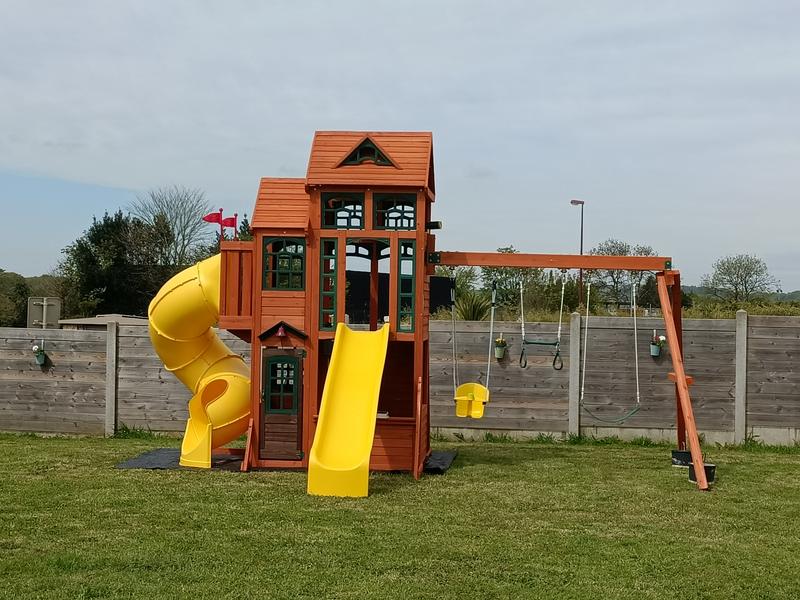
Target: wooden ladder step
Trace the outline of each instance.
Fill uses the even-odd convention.
[[[668,375],[668,379],[673,382],[677,384],[678,379],[676,374],[674,373],[676,372],[669,372]],[[694,383],[694,377],[690,375],[685,375],[687,385],[690,386]]]

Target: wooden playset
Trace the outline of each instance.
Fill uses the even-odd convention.
[[[241,468],[309,468],[309,492],[365,496],[366,487],[336,489],[312,472],[320,467],[332,481],[357,462],[363,478],[367,470],[406,471],[419,478],[430,450],[429,363],[429,282],[436,265],[565,269],[654,270],[674,369],[679,449],[689,444],[699,489],[708,489],[689,394],[690,377],[685,374],[682,357],[680,276],[667,257],[514,254],[438,251],[434,232],[441,225],[430,218],[435,197],[432,135],[428,132],[356,132],[322,131],[315,133],[305,178],[262,178],[253,212],[251,241],[222,241],[220,256],[199,265],[179,282],[168,282],[150,306],[151,337],[165,364],[193,390],[182,465],[209,466],[211,451],[246,430],[247,442]],[[214,365],[237,360],[229,355],[200,360],[210,345],[197,345],[213,317],[224,328],[252,345],[247,399],[225,413],[214,414],[214,406],[230,388],[240,389],[241,365],[222,368]],[[201,289],[207,317],[196,317],[197,327],[183,333],[186,312],[178,302],[187,289]],[[356,306],[348,294],[349,278],[359,262],[370,281],[368,306]],[[480,417],[490,392],[477,381],[460,398],[481,405],[458,414]],[[166,347],[178,338],[194,345],[179,352]],[[372,332],[372,338],[353,336],[345,349],[345,331]],[[198,373],[183,376],[190,363]],[[357,445],[368,458],[359,463]]]

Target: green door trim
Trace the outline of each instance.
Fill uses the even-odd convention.
[[[300,406],[300,358],[292,355],[271,355],[265,357],[264,379],[262,390],[262,399],[265,414],[298,414]],[[282,408],[284,399],[290,393],[292,397],[292,409]],[[271,408],[273,398],[277,398],[281,408]],[[277,371],[273,373],[273,366],[279,369],[281,365],[285,365],[286,372]]]

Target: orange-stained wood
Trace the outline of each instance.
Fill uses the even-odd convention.
[[[413,475],[416,480],[420,479],[421,472],[420,449],[421,422],[422,418],[422,384],[423,378],[420,377],[417,382],[415,416],[415,436],[414,440]]]
[[[365,186],[402,186],[428,189],[434,192],[432,150],[432,134],[428,132],[365,132],[343,131],[317,131],[313,139],[306,177],[306,185],[312,186],[348,185]],[[367,138],[371,139],[388,157],[397,166],[379,166],[372,163],[364,163],[357,165],[340,165],[350,152]]]
[[[671,267],[671,257],[583,255],[536,254],[516,253],[468,252],[439,252],[440,260],[439,264],[451,266],[510,267],[533,268],[582,269],[591,270],[596,269],[646,271],[662,271]]]
[[[685,372],[681,352],[670,352],[683,415],[698,489],[707,490],[709,486],[706,477],[702,454],[690,399],[686,373]],[[671,348],[679,348],[678,335],[672,311],[671,300],[664,273],[657,273],[657,286],[668,342]]]
[[[256,203],[251,224],[252,229],[293,230],[308,228],[309,223],[309,216],[310,198],[305,189],[305,179],[299,178],[261,178]]]
[[[676,271],[671,271],[665,274],[665,279],[671,287],[671,302],[673,317],[677,334],[678,350],[682,359],[684,356],[682,330],[682,296],[680,280],[680,273]],[[681,405],[678,387],[676,381],[675,393],[676,407],[677,445],[679,450],[686,450],[686,434],[684,421],[684,417]],[[686,382],[691,386],[691,382]]]
[[[675,372],[670,372],[667,374],[668,380],[677,383],[678,380],[676,375]],[[690,386],[694,384],[694,377],[690,375],[686,375],[686,383],[689,387]]]
[[[249,419],[246,439],[245,450],[242,462],[240,468],[240,472],[247,472],[249,468],[252,455],[252,434],[254,425],[254,421],[252,417]]]
[[[244,242],[226,240],[220,244],[221,258],[220,291],[220,327],[242,330],[250,329],[252,322],[252,295],[253,263],[252,259],[253,243],[249,241]]]

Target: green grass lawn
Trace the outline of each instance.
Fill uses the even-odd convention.
[[[0,595],[4,598],[654,598],[797,598],[800,590],[800,451],[709,449],[718,467],[718,482],[711,493],[700,493],[687,481],[687,470],[669,467],[669,448],[613,444],[437,443],[438,448],[456,448],[460,455],[446,476],[373,475],[367,500],[307,497],[305,473],[116,470],[113,465],[149,449],[179,443],[170,439],[74,439],[0,435]]]

